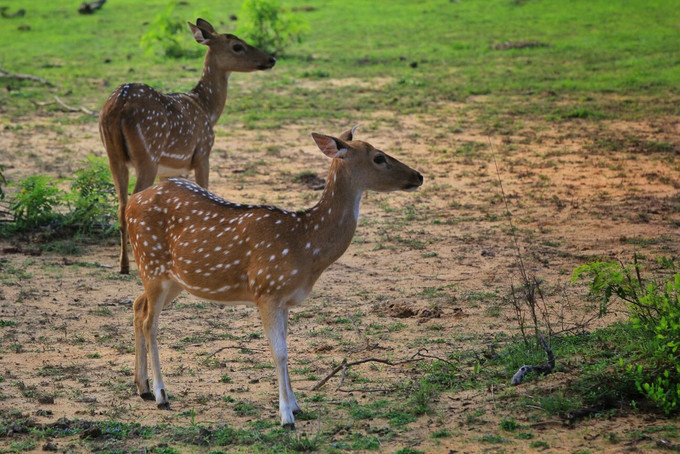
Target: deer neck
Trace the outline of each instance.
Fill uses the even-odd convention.
[[[340,159],[333,159],[326,185],[320,200],[315,206],[305,211],[303,217],[305,233],[309,234],[305,247],[311,248],[312,259],[321,271],[337,260],[349,247],[357,226],[359,214],[359,208],[363,190],[357,187],[352,180],[352,176]]]
[[[214,126],[221,115],[224,109],[227,97],[228,83],[231,72],[220,69],[209,48],[206,54],[202,76],[198,83],[191,92],[195,97],[197,101],[205,111],[209,118],[211,125]]]

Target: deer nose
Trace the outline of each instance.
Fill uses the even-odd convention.
[[[274,66],[276,62],[276,58],[272,56],[270,56],[269,61],[270,65],[273,66]]]
[[[416,178],[418,179],[419,183],[419,185],[422,185],[424,180],[423,175],[416,171]]]

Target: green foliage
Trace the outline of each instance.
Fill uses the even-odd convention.
[[[301,43],[304,35],[309,27],[302,19],[295,15],[283,12],[277,0],[244,0],[242,7],[242,15],[243,19],[237,30],[237,34],[251,44],[267,52],[280,55],[293,43]]]
[[[168,58],[177,59],[185,57],[194,56],[201,52],[197,49],[187,49],[186,44],[187,28],[186,21],[176,16],[175,10],[178,4],[177,0],[169,3],[163,12],[155,16],[148,30],[141,36],[140,45],[147,55],[160,54]]]
[[[116,221],[116,214],[117,200],[115,196],[115,188],[111,180],[110,173],[106,158],[101,157],[87,156],[89,166],[76,170],[74,179],[71,185],[71,192],[66,199],[72,207],[68,214],[66,224],[77,226],[79,232],[91,232],[101,228],[109,232],[113,229]]]
[[[57,187],[57,181],[52,177],[41,175],[32,175],[23,180],[18,185],[20,190],[11,197],[9,206],[10,212],[14,218],[14,222],[16,230],[32,229],[42,226],[49,225],[62,217],[55,209],[63,203],[63,195]]]
[[[630,279],[632,267],[622,267],[618,264],[614,262],[592,262],[578,267],[573,271],[572,281],[576,281],[584,276],[590,278],[589,289],[590,295],[599,301],[599,313],[601,317],[606,314],[609,301],[615,295],[624,300],[634,304],[636,292],[636,285],[634,280]]]
[[[500,428],[505,431],[512,432],[516,432],[519,428],[523,427],[512,418],[503,418],[500,423]]]
[[[463,102],[469,95],[486,94],[487,103],[472,110],[480,110],[476,122],[491,123],[490,119],[520,112],[525,119],[555,118],[567,122],[576,115],[591,123],[606,117],[633,119],[648,115],[676,115],[678,59],[673,58],[680,43],[677,27],[680,13],[673,0],[660,0],[651,7],[644,2],[629,2],[624,9],[607,0],[580,1],[556,6],[551,2],[494,0],[472,2],[422,1],[372,2],[349,0],[341,2],[314,2],[294,12],[311,25],[302,42],[284,50],[291,57],[268,73],[238,77],[248,87],[229,99],[221,122],[244,121],[251,128],[279,126],[311,118],[323,121],[355,121],[385,107],[404,113],[435,113],[452,102]],[[175,58],[152,59],[140,47],[140,36],[153,28],[152,21],[169,6],[167,1],[149,0],[142,5],[132,0],[117,0],[114,8],[105,7],[104,15],[92,21],[49,0],[33,0],[27,12],[31,30],[16,31],[16,21],[0,20],[0,41],[7,73],[31,73],[55,84],[67,103],[97,110],[108,97],[111,88],[127,81],[142,81],[164,91],[182,91],[194,85],[199,74],[181,70]],[[0,100],[5,118],[13,119],[35,110],[35,103],[51,98],[48,87],[28,81],[19,81],[0,77],[0,83],[12,87]],[[200,14],[223,32],[228,30],[227,14],[239,10],[242,0],[204,0],[199,4],[214,16]],[[202,55],[204,49],[193,42],[185,21],[195,20],[198,3],[178,1],[169,19],[182,18],[182,31],[171,35]],[[352,78],[363,81],[360,87],[354,84],[299,84],[300,76],[332,80]],[[549,46],[493,50],[493,43],[536,41]],[[158,54],[165,55],[164,40],[151,40]],[[186,69],[200,68],[200,57],[195,58]],[[551,103],[531,95],[551,93]],[[568,114],[579,109],[602,115]],[[300,3],[278,0],[286,8]],[[352,20],[337,20],[351,11]],[[239,26],[249,19],[239,13]],[[82,118],[95,123],[95,117]],[[451,28],[452,17],[458,26]]]
[[[602,307],[605,307],[614,294],[629,304],[633,336],[637,340],[635,352],[631,352],[632,359],[620,359],[620,365],[625,367],[628,373],[634,376],[638,389],[667,414],[676,413],[680,410],[680,313],[680,274],[676,265],[669,259],[660,259],[659,263],[666,268],[672,269],[675,273],[665,281],[652,280],[646,283],[642,278],[637,260],[633,266],[624,266],[611,262],[595,262],[578,267],[574,273],[574,280],[585,275],[591,279],[589,286],[591,295],[600,299]]]
[[[31,232],[48,229],[52,237],[74,232],[91,235],[109,235],[114,231],[116,220],[116,201],[114,188],[105,159],[89,156],[84,167],[76,171],[73,178],[59,180],[43,175],[32,175],[16,183],[18,190],[8,195],[9,211],[13,221],[0,226],[0,234],[7,235]],[[71,182],[70,191],[64,191],[58,186],[67,181]]]

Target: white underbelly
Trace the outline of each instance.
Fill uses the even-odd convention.
[[[216,304],[222,306],[238,306],[242,305],[254,307],[255,305],[253,301],[220,301],[211,299],[207,299],[206,300],[212,302],[210,303]]]
[[[187,176],[189,172],[190,168],[176,168],[159,165],[157,175],[160,178],[167,178],[174,177]]]

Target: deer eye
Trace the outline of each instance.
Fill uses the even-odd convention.
[[[380,154],[379,154],[375,156],[373,160],[375,164],[382,164],[386,162],[386,159],[384,155]]]
[[[233,47],[233,51],[238,52],[243,52],[245,49],[243,45],[239,44],[235,44]]]

